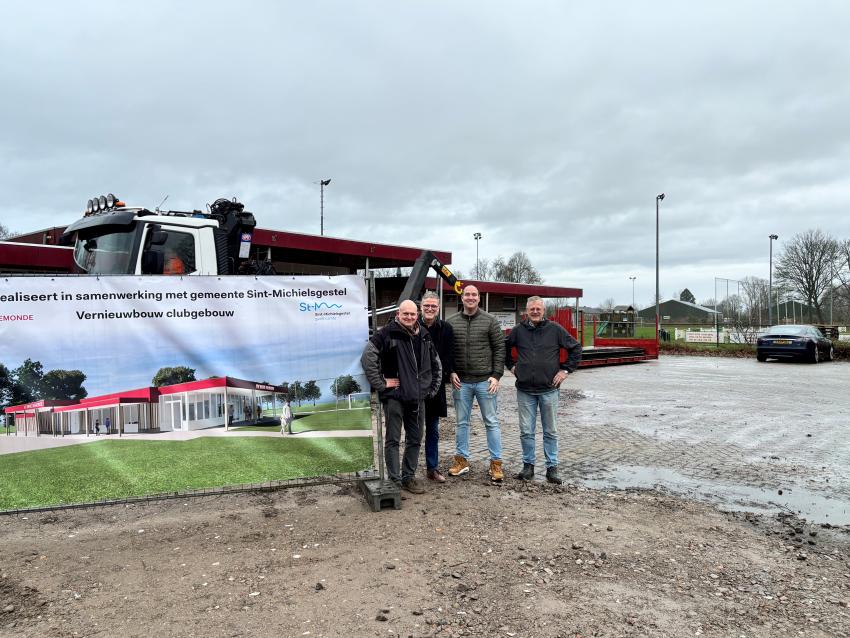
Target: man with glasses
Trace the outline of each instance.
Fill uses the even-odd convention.
[[[546,465],[546,480],[560,485],[562,481],[558,473],[558,440],[556,424],[556,415],[560,386],[569,374],[575,371],[581,358],[581,345],[560,325],[545,318],[543,299],[534,295],[528,299],[526,307],[527,318],[512,329],[506,340],[505,367],[515,374],[520,434],[523,456],[523,468],[514,478],[527,481],[533,479],[535,464],[535,437],[537,414],[539,410],[543,433],[543,446]],[[562,348],[568,355],[564,363],[559,362]],[[517,349],[517,360],[513,356],[512,348]]]
[[[424,294],[420,305],[421,311],[421,324],[429,333],[440,359],[443,373],[439,387],[435,396],[425,401],[425,451],[427,478],[438,483],[444,483],[445,479],[438,469],[439,459],[439,425],[440,417],[447,417],[447,403],[445,385],[453,368],[453,347],[454,335],[451,325],[439,318],[440,304],[438,296],[435,292],[429,291]]]

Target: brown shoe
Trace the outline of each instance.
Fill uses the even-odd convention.
[[[450,476],[459,476],[470,472],[470,467],[467,459],[462,456],[456,455],[454,458],[454,463],[448,471]]]
[[[408,492],[414,494],[423,494],[427,491],[414,479],[408,479],[402,483],[402,488]]]
[[[444,476],[437,469],[427,471],[427,478],[432,481],[439,483],[444,483],[446,480]]]
[[[502,482],[504,477],[501,460],[491,460],[490,465],[489,474],[492,481],[498,483]]]

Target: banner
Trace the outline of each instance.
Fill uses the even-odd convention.
[[[364,279],[354,275],[333,277],[166,277],[10,277],[0,280],[0,402],[5,419],[0,429],[0,509],[79,502],[244,483],[255,483],[362,470],[373,465],[368,385],[358,360],[368,337],[367,299]]]

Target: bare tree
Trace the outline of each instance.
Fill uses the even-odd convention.
[[[769,288],[768,281],[757,277],[746,277],[740,282],[741,286],[741,294],[744,312],[744,317],[743,321],[752,326],[761,326],[767,322],[768,314],[768,302]]]
[[[609,312],[613,310],[616,304],[615,299],[613,298],[608,298],[603,301],[601,305],[601,309]]]
[[[506,260],[500,256],[494,259],[490,264],[490,270],[489,274],[493,280],[507,282],[533,284],[540,284],[544,282],[541,276],[531,263],[529,257],[523,251],[517,251]]]
[[[0,240],[2,240],[12,236],[16,234],[11,231],[4,225],[0,222]]]
[[[845,322],[850,321],[850,239],[838,242],[834,270],[833,293],[838,317]]]
[[[795,236],[787,243],[778,259],[776,269],[776,279],[779,284],[784,284],[804,298],[810,308],[814,308],[819,323],[823,323],[823,302],[825,293],[829,290],[832,282],[839,245],[837,241],[817,228]]]

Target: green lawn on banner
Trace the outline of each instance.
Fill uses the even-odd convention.
[[[345,410],[322,410],[306,416],[297,416],[301,413],[295,413],[296,417],[293,421],[292,428],[294,433],[310,431],[345,430],[370,430],[372,426],[371,412],[368,408]],[[280,424],[270,425],[242,426],[233,429],[239,431],[267,431],[280,429]]]
[[[332,438],[263,437],[237,437],[202,437],[188,441],[103,440],[91,443],[0,456],[0,476],[7,477],[0,486],[0,510],[60,504],[76,503],[188,490],[200,488],[262,482],[357,471],[372,467],[372,437]]]

